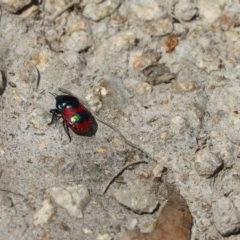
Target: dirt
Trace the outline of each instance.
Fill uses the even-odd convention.
[[[239,34],[238,3],[210,3],[217,8],[209,12],[207,1],[183,1],[179,3],[151,1],[79,1],[74,4],[69,1],[34,1],[16,9],[13,1],[1,1],[0,38],[0,214],[1,223],[0,239],[65,239],[105,240],[118,239],[128,230],[139,229],[143,232],[151,232],[160,212],[160,207],[166,203],[167,196],[162,189],[165,181],[174,184],[186,202],[193,218],[191,239],[228,239],[233,240],[238,239],[240,217],[238,180],[239,172],[239,103]],[[114,126],[116,130],[98,121],[98,130],[93,137],[78,136],[70,130],[71,143],[62,125],[62,119],[49,126],[52,116],[49,110],[56,108],[55,94],[61,94],[59,88],[70,90],[98,118]],[[216,220],[211,206],[222,197],[227,197],[237,217],[226,223],[225,219],[233,215],[224,211]],[[68,200],[60,204],[51,194],[56,187]],[[149,182],[151,192],[158,200],[157,204],[146,197],[146,182]],[[69,207],[75,206],[75,200],[79,202],[79,214],[69,214]],[[140,204],[132,204],[139,195],[146,204],[142,210]],[[79,192],[81,187],[85,188],[83,201]],[[135,182],[140,186],[142,180],[145,184],[133,191]],[[105,194],[106,186],[114,178]],[[128,168],[121,171],[129,163]]]

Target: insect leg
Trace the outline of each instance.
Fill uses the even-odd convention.
[[[71,138],[68,125],[67,125],[65,121],[63,121],[63,125],[64,129],[68,136],[69,138],[70,143],[71,142]]]
[[[59,119],[60,118],[62,117],[58,115],[60,114],[58,110],[59,109],[52,109],[51,108],[50,113],[52,113],[52,118],[50,123],[48,123],[48,125],[52,125],[52,124],[57,122]]]

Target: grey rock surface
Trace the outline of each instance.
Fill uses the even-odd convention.
[[[238,225],[239,204],[240,140],[240,69],[239,65],[240,47],[240,33],[239,2],[235,0],[208,1],[204,0],[192,1],[188,0],[174,1],[140,0],[118,1],[114,0],[68,1],[5,1],[0,1],[0,161],[1,223],[0,236],[4,239],[56,239],[73,240],[118,239],[129,226],[140,228],[142,233],[150,229],[159,213],[159,208],[151,214],[140,215],[119,204],[112,196],[114,192],[119,191],[136,179],[144,179],[150,182],[165,178],[176,185],[188,205],[194,220],[191,239],[239,240]],[[69,90],[81,99],[92,112],[121,131],[126,138],[138,145],[154,157],[155,161],[130,146],[113,130],[100,122],[97,134],[91,138],[79,136],[70,131],[71,143],[62,126],[61,118],[54,124],[48,125],[52,117],[49,110],[55,108],[57,102],[51,94],[60,94],[58,87]],[[84,211],[82,218],[71,215],[48,196],[49,190],[65,186],[77,187],[80,183],[87,187],[91,199]],[[135,158],[148,162],[129,169],[120,175],[103,196],[103,189],[116,173]],[[132,187],[129,191],[146,192],[149,186],[143,183],[142,189]],[[209,158],[199,157],[199,152],[208,150]],[[18,3],[14,11],[6,8]],[[161,202],[160,195],[154,200]],[[221,205],[221,212],[215,209]],[[129,225],[133,218],[135,223]]]
[[[49,190],[49,194],[52,200],[60,206],[66,209],[68,213],[69,213],[71,217],[79,218],[83,218],[83,213],[88,204],[90,200],[90,196],[87,188],[83,185],[75,185],[77,186],[58,187],[54,187]]]
[[[155,189],[150,181],[142,180],[135,179],[137,180],[132,180],[131,183],[127,183],[127,184],[124,188],[116,190],[113,194],[113,195],[119,203],[127,207],[135,212],[140,214],[145,213],[151,213],[155,210],[156,210],[159,204]]]
[[[240,229],[240,215],[236,208],[234,206],[231,200],[227,198],[223,197],[213,204],[212,208],[214,221],[217,229],[223,236],[228,236],[235,233],[238,233]]]
[[[206,149],[202,149],[204,150],[200,150],[196,155],[195,161],[195,168],[198,174],[207,178],[213,177],[215,173],[216,174],[219,171],[223,164],[222,160],[218,158],[215,154],[211,153]]]
[[[1,0],[0,2],[0,6],[4,9],[10,12],[15,13],[16,13],[21,10],[25,7],[29,5],[32,1],[30,0]]]

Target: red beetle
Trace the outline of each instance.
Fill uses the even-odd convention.
[[[71,142],[71,137],[69,132],[69,128],[75,133],[82,136],[87,136],[91,137],[91,136],[95,135],[98,129],[98,125],[95,119],[91,113],[76,97],[69,95],[61,95],[51,94],[55,97],[56,101],[56,108],[49,111],[52,113],[52,120],[49,124],[49,125],[56,121],[59,117],[62,117],[63,121],[63,126]]]

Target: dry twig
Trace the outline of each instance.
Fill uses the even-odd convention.
[[[135,161],[137,162],[133,162],[128,164],[121,169],[118,173],[114,175],[107,185],[104,189],[103,194],[105,194],[110,186],[118,176],[119,176],[128,168],[133,165],[140,164],[142,163],[147,164],[147,162],[145,161]]]
[[[78,1],[74,0],[76,1],[73,1],[66,5],[64,8],[60,10],[56,13],[55,13],[51,19],[51,22],[54,22],[58,16],[59,17],[61,15],[70,8],[74,6]]]

